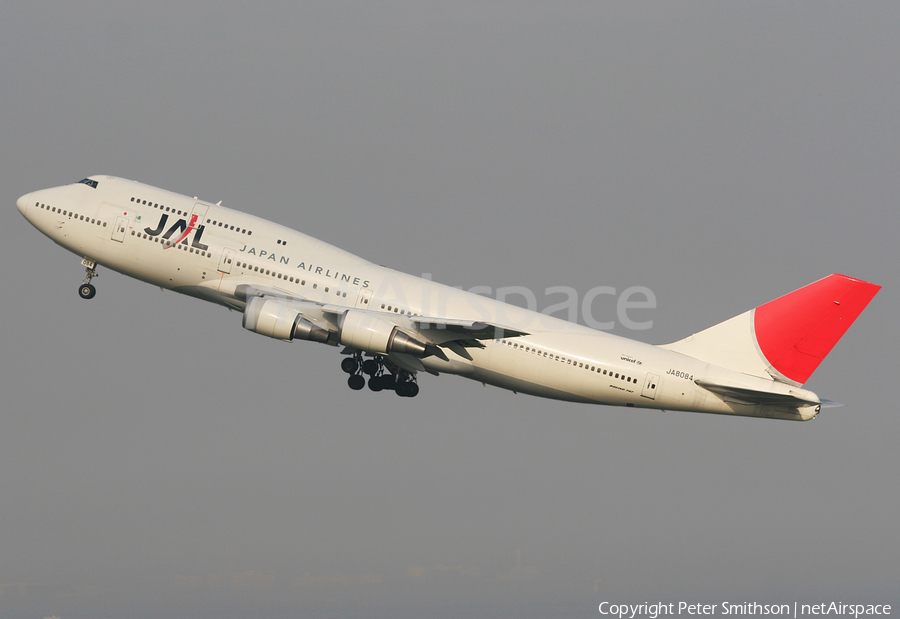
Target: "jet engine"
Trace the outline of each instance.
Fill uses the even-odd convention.
[[[254,332],[269,337],[286,341],[297,339],[311,340],[323,343],[327,342],[330,332],[314,324],[303,318],[298,310],[278,299],[259,297],[254,297],[247,302],[243,317],[243,327]]]
[[[373,353],[404,353],[420,358],[436,355],[443,357],[442,353],[436,346],[424,343],[404,333],[396,324],[372,312],[349,310],[341,317],[340,328],[340,344],[353,347]]]

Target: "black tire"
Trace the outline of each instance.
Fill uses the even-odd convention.
[[[369,376],[373,376],[377,373],[379,368],[379,364],[376,360],[372,359],[368,359],[363,362],[363,372]]]
[[[79,289],[79,295],[84,299],[90,299],[94,297],[96,293],[96,290],[94,286],[90,284],[82,284]]]
[[[419,388],[416,382],[409,382],[407,388],[407,397],[415,397],[419,392]]]
[[[383,384],[382,377],[376,376],[372,376],[368,381],[368,386],[371,391],[376,392],[383,390]]]
[[[410,395],[409,391],[409,387],[411,383],[407,382],[403,382],[397,384],[395,389],[398,396],[403,397],[409,397]]]
[[[341,367],[343,371],[349,374],[355,374],[357,370],[359,365],[357,359],[353,357],[348,357],[343,359],[341,363]]]
[[[351,389],[356,390],[361,390],[365,386],[366,382],[363,376],[358,374],[354,374],[348,378],[348,385]]]

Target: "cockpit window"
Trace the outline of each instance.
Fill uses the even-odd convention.
[[[80,180],[78,184],[85,184],[91,187],[96,189],[98,186],[98,181],[87,178]]]

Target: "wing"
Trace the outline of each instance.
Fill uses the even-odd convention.
[[[409,346],[412,351],[420,343],[418,355],[387,351],[411,372],[425,369],[418,358],[434,355],[445,360],[449,360],[441,348],[449,349],[461,357],[472,360],[467,348],[483,348],[482,340],[519,337],[528,333],[498,323],[483,321],[454,319],[434,316],[426,317],[356,308],[349,306],[322,303],[292,296],[273,288],[261,288],[242,285],[237,287],[235,294],[249,306],[258,303],[254,298],[259,297],[275,301],[275,308],[270,308],[266,311],[275,319],[275,315],[298,316],[317,331],[317,336],[308,338],[335,345],[341,343],[348,347],[345,352],[360,350],[368,352],[386,352],[369,350],[365,345],[360,346],[353,343],[356,338],[346,337],[348,319],[354,324],[387,325],[415,341]],[[286,340],[285,332],[269,336]]]

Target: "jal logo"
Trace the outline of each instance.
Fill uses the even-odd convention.
[[[208,246],[200,242],[205,226],[201,225],[197,225],[198,215],[192,215],[189,222],[184,219],[179,219],[166,230],[169,214],[162,214],[156,230],[152,230],[149,226],[143,231],[150,236],[154,237],[159,236],[164,240],[169,240],[174,234],[179,234],[178,238],[169,245],[166,248],[184,241],[191,232],[195,231],[191,244],[192,247],[204,251],[208,249]]]

